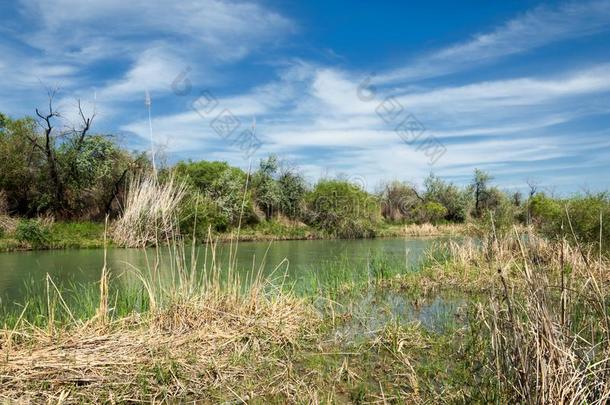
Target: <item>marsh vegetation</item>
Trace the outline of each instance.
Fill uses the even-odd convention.
[[[196,257],[195,246],[175,242],[160,248],[148,267],[132,269],[137,282],[127,289],[114,284],[112,271],[102,264],[99,282],[80,287],[73,297],[48,278],[40,291],[6,312],[0,347],[2,351],[0,395],[6,399],[45,401],[162,401],[198,399],[261,403],[309,402],[360,403],[379,401],[402,403],[458,402],[605,403],[610,393],[606,376],[609,358],[608,261],[594,246],[544,238],[530,229],[522,233],[515,228],[504,233],[492,232],[477,239],[448,240],[431,245],[419,262],[407,263],[394,257],[373,256],[360,266],[339,261],[325,263],[323,270],[289,283],[285,276],[287,263],[282,261],[265,277],[258,266],[246,276],[238,274],[230,258],[222,264],[215,253],[218,246],[210,240],[205,253]]]
[[[374,192],[345,178],[322,179],[310,185],[297,168],[285,165],[272,155],[249,173],[223,162],[181,162],[154,170],[145,155],[128,153],[112,138],[89,134],[91,121],[80,110],[83,126],[57,134],[52,123],[58,117],[50,103],[48,113],[37,112],[44,125],[41,133],[30,119],[0,118],[0,149],[8,158],[0,162],[0,242],[3,249],[98,246],[105,249],[95,273],[96,281],[68,286],[48,275],[33,282],[23,299],[0,302],[0,399],[11,401],[56,402],[145,402],[203,400],[207,402],[296,403],[606,403],[609,396],[610,314],[607,306],[610,234],[603,221],[610,215],[610,200],[605,193],[558,197],[545,194],[532,187],[527,198],[498,189],[488,173],[476,170],[470,185],[457,186],[431,174],[420,187],[402,181],[383,184]],[[278,258],[274,264],[265,260],[272,243],[245,273],[236,260],[244,239],[358,238],[439,235],[415,261],[373,250],[359,262],[337,259],[315,262],[316,269],[289,278],[290,259]],[[108,263],[108,250],[119,247],[141,248],[146,261],[127,264],[128,271],[119,272]]]

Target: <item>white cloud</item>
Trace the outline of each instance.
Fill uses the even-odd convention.
[[[185,63],[181,61],[178,57],[160,49],[151,49],[141,53],[133,65],[125,74],[122,78],[112,81],[98,91],[98,96],[102,101],[113,100],[125,100],[135,95],[143,98],[145,90],[154,91],[161,90],[169,93],[171,84],[175,77],[184,69]]]
[[[594,1],[572,1],[556,7],[541,6],[527,12],[509,21],[491,32],[479,34],[468,40],[422,56],[404,67],[393,70],[379,76],[376,81],[385,83],[439,76],[470,68],[512,55],[529,51],[556,42],[568,39],[581,37],[610,30],[610,2],[606,0],[596,0]]]
[[[253,50],[276,41],[280,33],[292,32],[294,24],[286,18],[255,3],[245,2],[230,2],[219,0],[188,0],[184,1],[162,0],[115,0],[93,1],[69,0],[22,0],[22,14],[26,19],[38,22],[37,31],[24,33],[22,39],[33,47],[41,49],[48,53],[70,58],[73,62],[90,61],[110,56],[125,57],[134,52],[140,52],[151,43],[173,43],[176,48],[186,48],[203,52],[211,59],[231,60],[243,57]]]

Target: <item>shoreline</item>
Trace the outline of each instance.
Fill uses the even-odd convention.
[[[111,239],[104,243],[104,225],[100,223],[89,222],[77,223],[58,223],[52,226],[61,229],[60,233],[52,229],[50,241],[45,245],[36,246],[26,242],[22,242],[14,238],[0,238],[0,253],[28,252],[54,250],[83,249],[101,249],[105,247],[120,248]],[[237,237],[236,231],[212,234],[213,241],[221,243],[240,242],[302,241],[311,240],[343,240],[344,238],[334,237],[309,227],[283,225],[279,233],[268,233],[256,228],[242,228]],[[344,240],[383,239],[409,237],[434,237],[457,236],[471,234],[473,224],[469,223],[461,224],[444,224],[438,225],[426,224],[418,225],[414,224],[400,225],[389,224],[376,230],[375,236],[370,237],[355,238]],[[73,229],[83,225],[86,227],[88,232],[84,234]],[[205,244],[210,242],[201,240],[197,243]],[[64,231],[69,228],[69,235]]]

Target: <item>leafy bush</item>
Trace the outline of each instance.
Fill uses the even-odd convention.
[[[393,222],[407,220],[413,220],[413,211],[421,202],[420,198],[412,185],[401,182],[395,181],[385,185],[381,194],[382,216],[388,220]]]
[[[235,175],[245,178],[245,173],[238,169],[230,167],[226,162],[212,161],[199,161],[197,162],[189,161],[187,162],[180,162],[175,165],[174,170],[175,177],[182,179],[189,185],[204,193],[210,191],[213,187],[213,185],[223,173],[229,170],[235,171]]]
[[[228,218],[220,211],[218,205],[207,196],[200,193],[194,193],[185,199],[181,206],[180,215],[180,232],[184,235],[194,235],[200,240],[204,240],[207,236],[208,229],[211,227],[213,231],[226,231],[229,226]]]
[[[610,246],[610,227],[602,222],[607,222],[610,217],[610,199],[607,193],[601,193],[573,197],[565,199],[553,199],[543,194],[538,194],[530,199],[529,206],[533,223],[546,234],[551,237],[565,237],[573,240],[572,228],[579,242],[599,244],[600,236],[600,226],[602,232],[601,237],[604,250],[608,250]]]
[[[474,204],[472,193],[466,189],[461,189],[452,183],[447,183],[440,178],[431,174],[424,182],[426,190],[424,197],[426,201],[434,201],[443,205],[447,211],[444,217],[446,220],[456,222],[463,222],[467,220],[470,212]]]
[[[280,188],[281,197],[280,206],[281,212],[289,218],[294,219],[299,218],[302,214],[304,207],[304,197],[307,191],[307,187],[305,179],[301,174],[291,171],[284,171],[277,181]]]
[[[268,159],[261,160],[259,169],[254,174],[252,178],[252,183],[254,190],[254,199],[257,205],[265,214],[266,219],[270,219],[280,207],[282,198],[279,184],[275,181],[274,176],[277,172],[278,168],[278,160],[275,155],[271,155]]]
[[[247,174],[238,168],[229,166],[226,162],[210,162],[206,161],[190,162],[180,162],[175,166],[173,173],[176,177],[187,184],[189,197],[185,199],[181,211],[181,229],[183,233],[192,232],[193,224],[197,223],[198,232],[207,232],[208,225],[219,231],[223,231],[232,226],[237,226],[241,218],[242,223],[248,223],[255,222],[252,193],[246,189]],[[195,212],[198,218],[195,222]]]
[[[488,215],[483,216],[483,221],[487,226],[487,230],[491,229],[491,222],[493,218],[493,226],[497,234],[504,235],[512,231],[513,225],[517,222],[517,218],[519,214],[519,208],[514,204],[513,200],[509,199],[506,194],[499,192],[494,195],[494,189],[492,189],[491,194],[493,198],[492,208],[488,209]]]
[[[433,201],[429,201],[422,205],[418,206],[415,210],[416,214],[415,215],[420,223],[429,223],[436,224],[443,220],[446,215],[448,211],[446,207],[439,203]]]
[[[26,242],[35,247],[43,247],[48,246],[50,239],[50,232],[48,228],[36,220],[24,220],[19,222],[15,231],[15,238],[21,242]]]
[[[345,181],[335,180],[322,180],[317,184],[312,192],[307,197],[308,214],[306,219],[308,223],[323,230],[333,237],[351,238],[370,237],[375,236],[375,230],[380,221],[380,210],[376,198],[356,186]]]

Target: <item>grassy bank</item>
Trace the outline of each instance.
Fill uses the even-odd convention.
[[[331,263],[287,286],[279,270],[264,280],[254,268],[251,279],[239,279],[229,266],[222,266],[208,256],[196,266],[186,267],[182,247],[173,246],[174,269],[138,269],[132,289],[115,289],[105,269],[99,284],[62,292],[48,279],[45,292],[8,312],[0,339],[0,399],[15,400],[82,402],[204,400],[209,402],[296,403],[359,403],[382,402],[413,403],[548,403],[569,402],[604,403],[610,393],[606,375],[610,353],[608,298],[608,261],[590,248],[513,232],[503,237],[489,236],[477,241],[449,242],[433,247],[418,266],[406,267],[404,263],[381,255],[372,257],[366,265],[355,269],[342,262]]]
[[[100,248],[104,246],[104,224],[93,222],[54,222],[48,224],[44,224],[40,226],[34,225],[25,229],[20,233],[17,224],[14,230],[8,232],[4,232],[0,237],[0,251],[8,251],[48,249],[87,248]],[[28,224],[36,224],[36,221],[27,221]]]
[[[79,248],[103,248],[105,224],[96,222],[70,222],[54,221],[47,223],[35,220],[21,221],[28,224],[29,228],[20,233],[16,230],[20,221],[16,219],[11,219],[12,223],[8,229],[0,234],[0,252],[28,250]],[[333,236],[299,222],[281,221],[265,221],[255,225],[244,226],[239,231],[235,230],[224,232],[213,232],[213,237],[221,241],[239,240],[244,241],[301,240],[314,239],[332,239]],[[460,224],[433,225],[429,224],[417,225],[403,225],[383,224],[375,233],[376,237],[411,237],[450,236],[463,235],[473,233],[470,225]],[[113,239],[107,239],[112,246]]]

